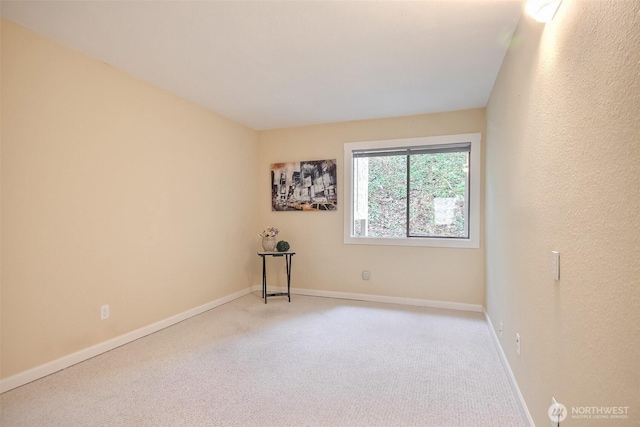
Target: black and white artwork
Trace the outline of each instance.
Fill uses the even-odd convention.
[[[275,163],[271,165],[272,211],[335,211],[337,207],[337,189],[336,159],[331,160],[318,160],[282,163]]]

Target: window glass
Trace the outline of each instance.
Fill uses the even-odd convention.
[[[480,174],[480,134],[465,134],[384,141],[375,141],[345,144],[345,178],[349,209],[345,209],[345,243],[393,245],[460,247],[479,248]]]
[[[468,152],[454,152],[452,153],[419,154],[410,156],[409,217],[409,236],[430,237],[436,236],[441,237],[468,238],[466,222],[467,217],[468,179]]]
[[[406,194],[407,188],[406,155],[393,155],[389,156],[363,157],[354,159],[356,176],[354,194],[357,198],[354,204],[354,235],[359,236],[386,237],[406,237]]]

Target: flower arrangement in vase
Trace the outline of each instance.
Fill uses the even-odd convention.
[[[262,237],[262,244],[264,251],[271,252],[275,251],[276,245],[276,237],[279,232],[278,228],[272,227],[268,227],[260,233],[259,236]]]

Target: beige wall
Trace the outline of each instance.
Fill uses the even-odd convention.
[[[344,143],[352,142],[480,132],[484,135],[486,118],[484,109],[471,110],[427,115],[320,125],[261,132],[259,144],[259,177],[258,210],[260,227],[275,226],[281,229],[279,237],[290,242],[297,254],[294,258],[292,286],[308,289],[476,304],[483,304],[484,282],[484,248],[468,249],[384,246],[344,245],[343,240],[345,197],[343,170]],[[338,212],[272,212],[270,196],[270,163],[320,159],[338,159]],[[371,280],[363,281],[360,274],[364,270],[371,270]],[[281,277],[273,279],[283,283]]]
[[[536,425],[548,425],[547,411],[553,395],[568,408],[583,406],[629,406],[628,420],[571,420],[571,414],[563,426],[637,425],[640,416],[640,176],[640,50],[639,1],[586,1],[564,0],[553,22],[543,26],[523,16],[501,70],[487,108],[486,180],[487,286],[486,306],[495,328],[504,321],[502,344]],[[551,250],[561,252],[561,281],[553,282],[551,274]],[[515,354],[515,333],[522,334],[522,355]]]
[[[255,222],[257,133],[146,83],[138,81],[108,65],[82,55],[7,21],[2,21],[2,246],[2,331],[2,378],[6,377],[246,288],[252,283]],[[99,307],[110,303],[111,318],[100,322]]]

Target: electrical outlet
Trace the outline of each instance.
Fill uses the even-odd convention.
[[[501,339],[503,335],[503,322],[501,321],[499,325],[499,335]]]
[[[100,311],[100,319],[103,320],[109,318],[110,311],[109,309],[109,305],[102,305]]]
[[[362,272],[362,280],[370,280],[370,271],[365,271],[367,270],[363,271]]]
[[[521,338],[519,333],[516,333],[516,352],[518,356],[521,354]]]

